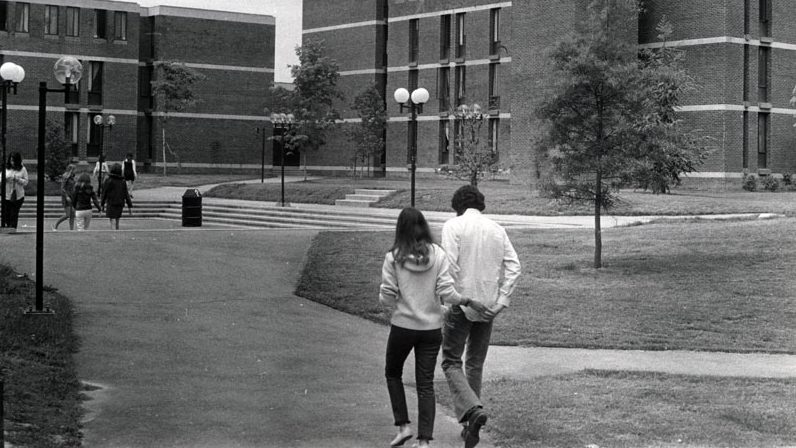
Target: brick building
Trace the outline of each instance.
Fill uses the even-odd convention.
[[[0,54],[3,60],[17,63],[26,70],[26,78],[18,88],[18,95],[9,95],[8,151],[21,151],[27,163],[35,164],[36,143],[37,89],[39,81],[47,81],[51,87],[57,87],[52,72],[53,63],[62,55],[74,55],[83,62],[84,73],[76,91],[65,105],[63,99],[51,93],[48,98],[48,119],[64,123],[76,160],[94,162],[102,149],[110,161],[121,160],[128,151],[134,153],[141,164],[161,165],[161,111],[152,95],[150,82],[156,73],[153,67],[158,61],[176,61],[194,68],[207,78],[195,87],[199,102],[195,108],[170,114],[166,125],[170,164],[178,159],[184,167],[260,167],[259,127],[271,131],[263,110],[268,104],[268,88],[273,85],[275,28],[273,17],[267,16],[171,7],[144,8],[134,3],[99,0],[30,0],[26,2],[0,1]],[[114,114],[117,124],[109,131],[93,125],[93,116]]]
[[[392,92],[399,87],[426,87],[432,96],[417,125],[419,172],[432,172],[444,163],[454,163],[451,141],[457,126],[446,111],[461,102],[482,104],[489,110],[488,141],[499,156],[501,166],[510,170],[514,181],[532,182],[536,176],[532,145],[537,126],[534,109],[551,89],[549,64],[545,61],[545,51],[583,19],[587,0],[501,2],[496,0],[331,0],[323,2],[304,2],[304,39],[322,39],[341,68],[341,88],[348,99],[372,82],[377,85],[385,98],[390,115],[383,166],[387,173],[406,173],[407,140],[414,131],[392,100]],[[700,89],[684,101],[683,116],[690,125],[715,137],[715,149],[696,177],[733,179],[745,172],[795,172],[793,113],[788,104],[796,78],[796,32],[789,25],[796,16],[785,0],[709,0],[697,1],[647,0],[636,29],[628,30],[630,38],[641,46],[657,46],[655,27],[665,15],[673,24],[675,33],[667,44],[685,50],[687,68],[697,79]],[[346,170],[352,155],[341,128],[314,159],[318,170]],[[356,114],[342,104],[345,127],[355,121]]]

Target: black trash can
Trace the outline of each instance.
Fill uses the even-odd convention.
[[[182,197],[182,227],[202,227],[202,196],[198,189],[187,189]]]

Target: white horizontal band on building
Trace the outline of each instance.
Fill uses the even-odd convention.
[[[719,37],[677,40],[673,41],[648,43],[639,45],[640,48],[652,48],[673,47],[683,47],[709,45],[729,43],[734,44],[758,46],[767,46],[773,48],[792,50],[796,50],[796,44],[791,44],[780,42],[772,42],[766,45],[757,39],[749,39],[727,36],[717,36]]]
[[[511,57],[503,57],[497,60],[481,59],[466,60],[463,64],[459,63],[451,62],[447,64],[432,63],[430,64],[421,64],[415,67],[403,66],[396,66],[387,68],[388,73],[409,71],[415,69],[420,70],[435,69],[443,67],[453,67],[462,65],[467,66],[472,66],[489,65],[493,63],[509,63],[512,61]]]
[[[305,29],[301,32],[304,34],[308,34],[331,31],[361,27],[373,26],[386,24],[385,20],[372,20],[368,21],[349,23],[315,28]]]
[[[390,17],[388,20],[389,23],[415,19],[428,18],[461,13],[475,12],[477,11],[488,10],[496,8],[506,8],[512,6],[512,2],[503,2],[466,7],[423,13],[402,16]]]

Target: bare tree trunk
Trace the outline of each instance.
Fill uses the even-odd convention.
[[[598,269],[602,268],[601,256],[602,252],[601,225],[601,208],[602,198],[601,171],[598,169],[596,176],[595,207],[595,231],[595,245],[594,264],[594,268]]]
[[[162,145],[163,167],[163,176],[165,177],[167,176],[166,155],[166,136],[165,127],[163,123],[162,125]]]
[[[475,170],[471,172],[470,183],[472,186],[477,187],[478,185],[478,170]]]
[[[302,152],[302,153],[304,168],[304,180],[306,183],[307,179],[307,160],[306,151]]]

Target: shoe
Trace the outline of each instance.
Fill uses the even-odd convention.
[[[462,439],[462,440],[466,440],[467,433],[468,429],[468,427],[465,423],[463,426],[462,424],[462,430],[460,435]]]
[[[418,447],[419,448],[427,448],[430,446],[429,441],[425,440],[420,440],[414,446]]]
[[[475,408],[472,412],[468,420],[468,425],[465,440],[465,448],[474,448],[480,441],[480,428],[487,423],[488,417],[486,413],[480,408]]]
[[[401,430],[400,430],[390,444],[391,447],[395,447],[402,446],[409,440],[414,436],[410,428],[408,426]]]
[[[53,224],[51,225],[51,229],[53,232],[57,232],[57,229],[55,225]]]

